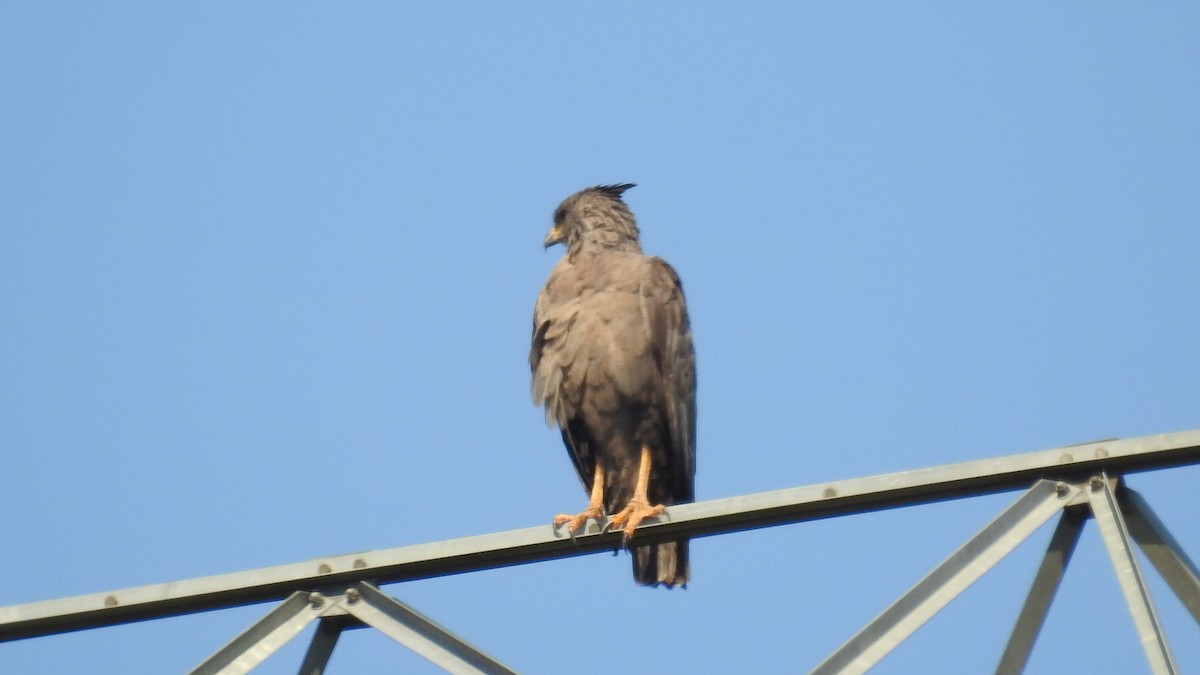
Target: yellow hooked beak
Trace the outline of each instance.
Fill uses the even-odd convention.
[[[548,232],[543,242],[544,248],[548,248],[553,245],[564,242],[565,233],[561,225],[556,224]]]

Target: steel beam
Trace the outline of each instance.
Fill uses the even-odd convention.
[[[1102,473],[1092,479],[1088,495],[1094,516],[1109,554],[1152,672],[1156,675],[1173,675],[1179,671],[1173,660],[1164,632],[1133,550],[1129,533],[1124,522],[1118,502],[1107,475]]]
[[[301,675],[319,675],[323,673],[339,635],[350,620],[356,619],[379,630],[448,672],[465,675],[487,674],[516,675],[513,671],[459,637],[397,600],[388,596],[368,582],[359,582],[346,589],[332,592],[297,592],[192,671],[189,675],[243,675],[259,665],[287,642],[297,636],[307,624],[319,618],[321,622],[300,668]]]
[[[1024,670],[1070,559],[1079,539],[1087,514],[1079,507],[1069,507],[1060,518],[1035,577],[996,671],[997,675],[1017,675]]]
[[[1081,491],[1079,487],[1045,480],[1040,480],[1007,509],[812,671],[816,675],[864,673],[1058,512]]]
[[[320,619],[317,630],[314,634],[299,670],[299,675],[323,675],[329,660],[346,623],[346,616],[325,616]]]
[[[327,557],[304,562],[0,608],[0,641],[12,640],[281,599],[295,590],[353,583],[367,578],[381,584],[493,568],[616,549],[621,546],[621,532],[601,533],[593,522],[587,532],[572,539],[549,525],[364,553]],[[684,535],[695,537],[857,513],[1027,487],[1039,478],[1070,479],[1104,469],[1121,473],[1200,463],[1200,430],[1102,442],[820,484],[670,507],[663,516],[640,526],[637,540],[650,544]]]
[[[1130,534],[1194,618],[1200,625],[1200,573],[1178,543],[1138,493],[1126,487],[1118,495]]]
[[[397,600],[384,594],[374,585],[364,582],[348,590],[343,605],[350,614],[406,646],[448,672],[459,674],[472,674],[479,673],[516,675],[513,671],[444,628]]]
[[[322,614],[322,604],[310,600],[309,594],[297,591],[244,632],[219,650],[190,672],[189,675],[243,675],[259,665],[272,654],[302,631],[306,625]]]

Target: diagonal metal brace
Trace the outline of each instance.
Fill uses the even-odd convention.
[[[869,669],[1054,515],[1082,491],[1077,486],[1039,479],[1033,486],[989,524],[812,671],[821,675],[836,673],[862,673]]]
[[[1105,544],[1132,617],[1152,672],[1156,675],[1172,675],[1178,672],[1168,645],[1163,629],[1132,547],[1132,542],[1113,489],[1106,474],[1102,472],[1091,479],[1088,497],[1092,511]]]
[[[451,673],[494,673],[515,674],[515,672],[403,603],[385,594],[369,582],[360,582],[346,591],[343,605],[348,613],[380,631]]]
[[[1087,515],[1085,506],[1073,506],[1064,510],[1055,529],[996,671],[997,675],[1018,675],[1024,671],[1038,635],[1043,625],[1054,597],[1060,585],[1071,557],[1080,537]]]
[[[323,675],[326,667],[339,638],[346,627],[348,616],[323,616],[320,620],[299,670],[299,675]]]
[[[316,619],[334,605],[319,594],[295,591],[282,603],[191,671],[189,675],[243,675],[256,667],[297,635],[312,621]]]
[[[1130,534],[1194,618],[1200,625],[1200,572],[1139,493],[1126,487],[1117,494]]]
[[[296,592],[244,632],[191,671],[191,675],[243,675],[256,667],[297,635],[311,622],[320,618],[322,623],[301,667],[301,673],[322,673],[349,615],[377,629],[449,672],[466,674],[485,673],[516,673],[470,644],[396,599],[389,597],[369,582],[357,582],[340,593]]]

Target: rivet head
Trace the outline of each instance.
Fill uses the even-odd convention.
[[[325,574],[330,573],[332,570],[329,564],[322,563],[318,568],[318,573]]]
[[[321,594],[315,592],[311,592],[309,596],[309,602],[312,608],[316,609],[320,609],[324,605],[325,599]]]
[[[359,558],[353,562],[353,569],[364,569],[367,565],[363,559]]]
[[[1106,448],[1101,447],[1096,449],[1095,454],[1096,458],[1101,459],[1107,458],[1110,455]]]
[[[1055,490],[1056,494],[1060,497],[1066,496],[1069,490],[1068,486],[1064,481],[1059,481],[1055,483]]]
[[[346,591],[345,595],[348,603],[352,605],[355,604],[361,600],[361,594],[359,590],[355,588],[351,588]]]
[[[104,602],[104,607],[114,607],[119,604],[117,599],[114,595],[110,595],[105,597]]]
[[[1104,483],[1102,479],[1098,476],[1092,476],[1089,481],[1090,488],[1094,491],[1098,491],[1102,489]]]

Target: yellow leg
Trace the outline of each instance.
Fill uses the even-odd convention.
[[[555,516],[553,523],[556,528],[565,523],[569,525],[568,532],[575,533],[586,525],[587,520],[592,519],[599,521],[604,518],[603,505],[603,491],[605,475],[603,466],[598,460],[594,473],[590,499],[586,510],[576,515],[560,514]]]
[[[614,528],[624,527],[625,538],[632,538],[637,527],[644,519],[660,515],[664,509],[663,505],[650,505],[648,498],[648,487],[651,470],[651,452],[649,446],[642,446],[639,464],[638,477],[633,496],[626,507],[621,511],[613,516],[609,525]]]

